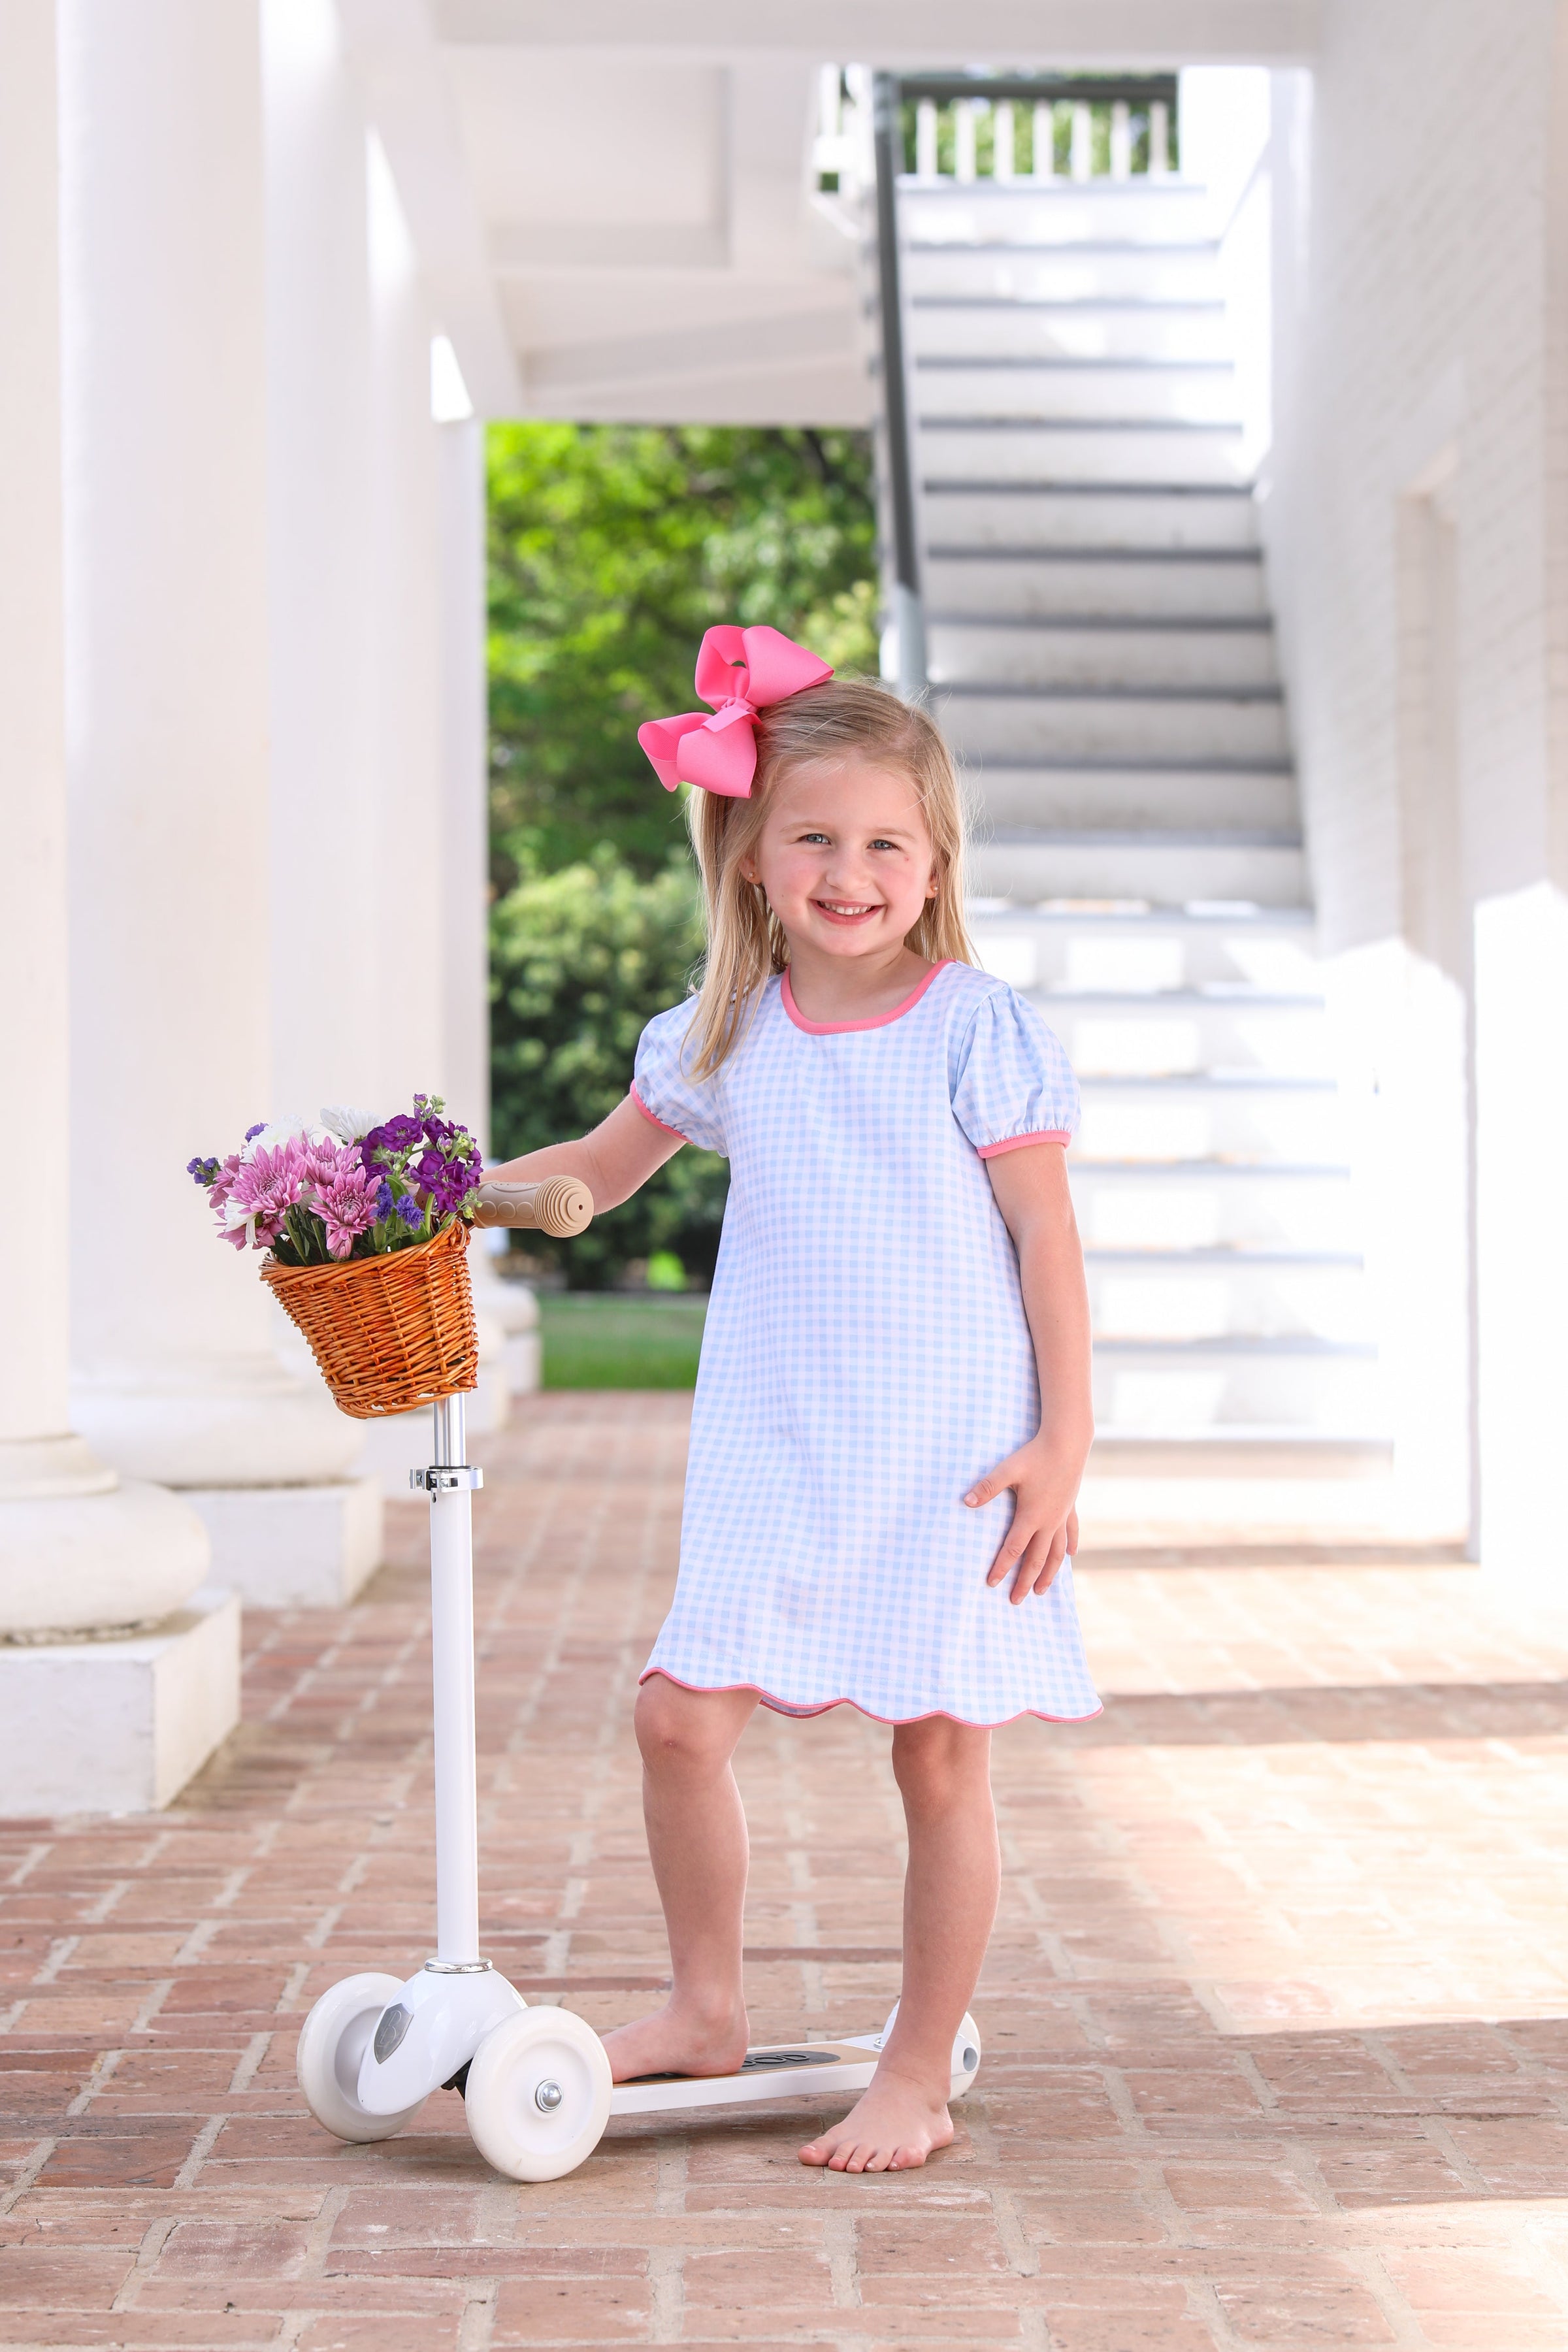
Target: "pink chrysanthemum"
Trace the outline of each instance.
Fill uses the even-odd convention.
[[[300,1202],[304,1189],[304,1153],[298,1140],[289,1138],[274,1150],[258,1148],[252,1160],[239,1162],[230,1179],[223,1208],[224,1238],[236,1240],[236,1246],[243,1247],[247,1239],[256,1247],[268,1246],[282,1230],[288,1210]]]
[[[322,1221],[329,1255],[339,1259],[349,1257],[354,1239],[375,1223],[376,1194],[379,1190],[379,1172],[367,1171],[356,1154],[345,1150],[331,1183],[318,1185],[313,1209]]]

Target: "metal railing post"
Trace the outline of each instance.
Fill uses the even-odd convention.
[[[903,336],[897,198],[902,143],[898,77],[878,72],[874,84],[875,185],[882,382],[893,542],[893,620],[898,644],[897,690],[908,701],[924,693],[927,682],[924,620],[921,592],[912,448]]]

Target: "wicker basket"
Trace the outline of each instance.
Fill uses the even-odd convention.
[[[382,1255],[323,1265],[288,1267],[265,1259],[261,1277],[304,1336],[339,1408],[348,1415],[363,1419],[404,1412],[478,1386],[478,1342],[466,1255],[469,1232],[464,1221],[457,1220],[428,1242]]]

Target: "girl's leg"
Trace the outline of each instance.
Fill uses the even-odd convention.
[[[748,1860],[747,1827],[730,1760],[757,1700],[747,1691],[690,1691],[657,1674],[641,1685],[636,1707],[636,1728],[644,1765],[644,1806],[650,1855],[667,1924],[672,1963],[672,1990],[662,2011],[605,2036],[616,2081],[654,2073],[723,2074],[738,2066],[748,2043],[742,1978],[742,1914]]]
[[[934,1717],[895,1727],[891,1758],[907,1814],[909,1853],[904,1905],[903,1979],[898,2017],[870,2085],[847,2117],[800,2151],[803,2162],[843,2170],[895,2169],[916,2166],[953,2137],[947,2107],[952,2042],[974,1990],[994,1916],[999,1885],[999,1858],[989,1773],[990,1730]]]

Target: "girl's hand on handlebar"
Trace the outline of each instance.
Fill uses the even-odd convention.
[[[1015,1604],[1050,1589],[1065,1557],[1077,1551],[1079,1530],[1076,1499],[1083,1465],[1074,1452],[1042,1433],[1012,1454],[963,1496],[967,1507],[981,1508],[1006,1490],[1016,1496],[1013,1519],[987,1572],[987,1585],[996,1587],[1014,1570],[1010,1600]]]

